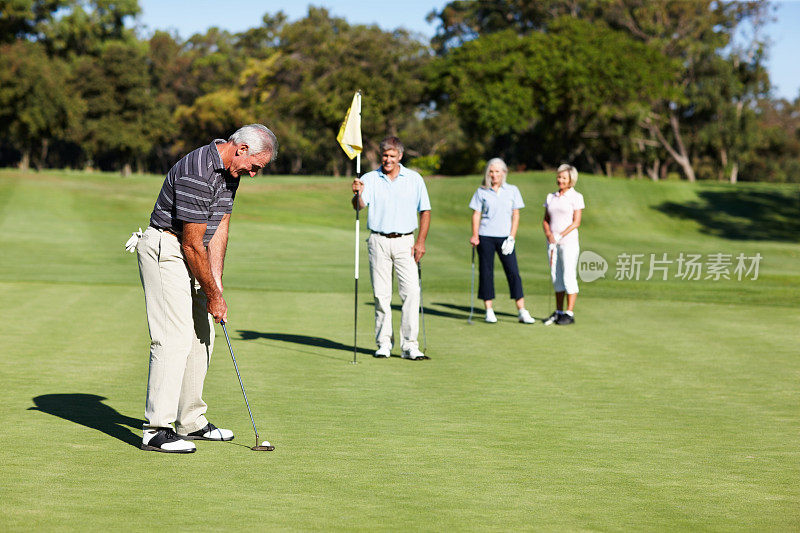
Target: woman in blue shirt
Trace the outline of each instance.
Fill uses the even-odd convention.
[[[479,259],[479,284],[478,297],[484,301],[486,312],[485,321],[491,323],[498,322],[492,306],[495,297],[494,284],[494,254],[498,254],[508,282],[511,298],[516,300],[519,323],[532,324],[535,320],[525,308],[522,284],[519,273],[515,251],[515,237],[519,223],[519,210],[525,206],[517,187],[506,182],[507,166],[500,158],[494,158],[488,162],[482,184],[472,197],[469,206],[473,211],[471,244],[477,247]]]

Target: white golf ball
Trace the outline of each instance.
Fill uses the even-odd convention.
[[[272,445],[268,442],[270,441],[263,441],[261,444],[261,446],[270,446]]]

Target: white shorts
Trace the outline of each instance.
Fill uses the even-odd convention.
[[[564,244],[560,243],[556,244],[551,263],[551,277],[555,292],[565,292],[568,294],[576,294],[579,292],[577,280],[577,268],[580,254],[579,241],[575,240]],[[548,251],[548,260],[551,259]]]

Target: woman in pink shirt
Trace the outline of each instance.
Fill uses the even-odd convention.
[[[551,276],[554,288],[557,309],[544,321],[544,325],[569,325],[574,323],[574,307],[578,291],[577,276],[577,268],[580,251],[578,233],[578,228],[581,222],[582,211],[585,207],[583,196],[574,189],[578,176],[578,171],[573,166],[564,164],[557,168],[557,192],[548,194],[544,206],[546,208],[542,225],[548,244],[548,257],[551,269]],[[564,311],[564,297],[566,293],[567,307]]]

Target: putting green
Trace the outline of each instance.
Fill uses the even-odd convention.
[[[0,288],[9,308],[0,333],[0,402],[4,405],[0,528],[7,531],[96,529],[151,530],[154,522],[179,529],[358,530],[793,530],[800,528],[800,386],[798,287],[797,187],[637,182],[582,176],[577,187],[587,198],[581,244],[609,261],[606,278],[582,284],[573,327],[518,324],[502,278],[496,279],[499,324],[468,323],[470,271],[468,200],[479,178],[428,179],[434,212],[427,257],[423,260],[428,362],[373,358],[372,306],[364,248],[360,285],[358,364],[353,366],[352,210],[348,209],[347,179],[266,177],[243,182],[235,209],[225,277],[231,339],[261,437],[277,446],[274,452],[251,452],[255,439],[220,327],[205,392],[211,421],[236,432],[231,443],[197,442],[198,453],[180,456],[139,451],[149,340],[135,260],[122,246],[131,231],[145,224],[162,179],[60,172],[31,174],[0,170]],[[762,255],[758,279],[685,281],[671,274],[668,281],[614,280],[617,255],[678,253]],[[548,174],[511,175],[527,202],[517,242],[528,307],[537,319],[551,312],[540,224],[543,198],[554,182]]]

